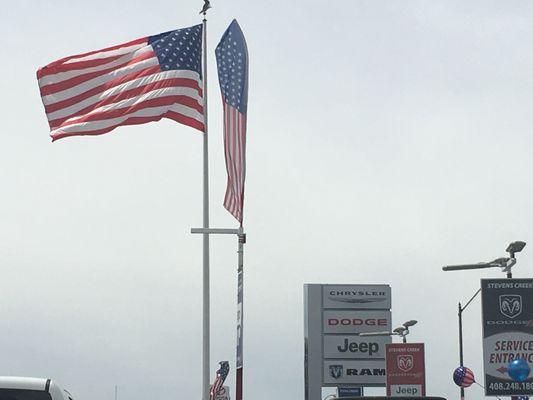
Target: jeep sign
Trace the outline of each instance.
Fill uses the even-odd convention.
[[[324,335],[324,358],[375,359],[381,359],[385,358],[385,345],[391,341],[388,337],[369,337],[365,338],[354,335]]]

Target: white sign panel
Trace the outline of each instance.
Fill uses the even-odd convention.
[[[375,385],[384,385],[386,382],[386,368],[384,360],[326,360],[323,364],[324,383],[335,384],[339,385],[344,384]]]
[[[386,355],[385,350],[385,345],[392,342],[390,337],[361,337],[353,335],[326,335],[324,338],[324,350],[323,354],[324,358],[331,358],[342,359],[346,358],[353,359],[384,359]]]
[[[391,385],[391,396],[410,397],[421,397],[423,392],[422,389],[422,385]]]
[[[384,285],[323,285],[323,309],[333,309],[380,309],[389,310],[391,307],[391,287]]]
[[[323,317],[323,333],[361,333],[366,332],[391,331],[391,312],[383,310],[374,310],[370,311],[364,310],[324,310]]]

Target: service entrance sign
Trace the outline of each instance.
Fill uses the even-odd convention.
[[[485,385],[485,392],[487,396],[504,396],[533,395],[533,375],[523,382],[517,382],[512,380],[507,371],[509,363],[515,359],[522,358],[529,364],[533,365],[533,279],[482,279],[481,283],[483,326],[483,346]]]
[[[403,343],[401,344],[386,344],[386,351],[387,377],[387,396],[418,397],[425,396],[425,368],[424,343]]]

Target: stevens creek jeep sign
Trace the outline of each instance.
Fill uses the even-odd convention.
[[[401,344],[386,344],[386,351],[387,379],[387,396],[417,397],[421,396],[425,396],[425,368],[424,343],[403,343]]]

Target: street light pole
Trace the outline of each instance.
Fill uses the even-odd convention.
[[[462,313],[474,299],[480,292],[481,290],[480,288],[476,292],[466,304],[463,308],[460,302],[458,304],[458,310],[459,332],[459,350],[460,366],[464,366],[463,351],[463,340],[462,317]],[[464,389],[462,386],[460,389],[461,400],[464,400],[465,394]]]
[[[410,333],[409,328],[417,323],[416,319],[407,321],[399,327],[395,328],[393,331],[389,332],[390,331],[372,332],[360,333],[357,335],[363,337],[376,336],[392,336],[396,335],[401,337],[403,343],[407,343],[406,336]]]
[[[497,267],[501,268],[502,272],[506,272],[508,280],[512,278],[512,268],[516,263],[515,253],[520,252],[525,247],[526,243],[521,241],[516,241],[509,244],[506,250],[509,254],[509,257],[502,257],[489,262],[484,262],[476,264],[467,264],[446,266],[442,268],[445,271],[469,270],[476,269],[480,269]],[[460,366],[463,367],[463,342],[462,319],[462,313],[481,291],[480,287],[463,308],[459,301],[458,308],[459,338],[459,350]],[[465,396],[464,388],[462,386],[460,389],[461,400],[464,400]]]

